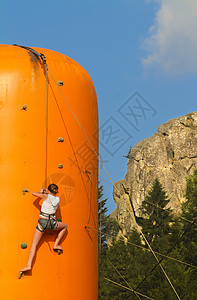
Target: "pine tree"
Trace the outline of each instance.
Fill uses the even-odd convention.
[[[187,237],[189,240],[193,240],[197,245],[197,235],[194,233],[196,233],[197,215],[197,169],[195,169],[192,176],[187,178],[186,191],[186,195],[185,193],[186,199],[186,200],[182,205],[182,217],[192,222],[196,221],[195,222],[188,231],[187,233]],[[182,222],[183,224],[183,230],[186,230],[189,225],[187,220],[186,222],[186,220]]]
[[[124,281],[117,272],[116,269],[122,274],[127,281],[128,277],[129,276],[126,276],[125,272],[128,265],[128,255],[126,250],[126,246],[124,242],[125,241],[118,240],[120,241],[114,241],[114,243],[108,249],[105,261],[103,263],[101,282],[100,293],[100,299],[104,300],[119,299],[131,299],[133,298],[129,298],[131,294],[131,292],[113,283],[108,281],[107,279],[109,279],[124,286],[126,285]]]
[[[107,197],[106,199],[102,199],[103,197],[103,186],[100,186],[98,190],[98,228],[99,232],[98,237],[99,254],[99,258],[102,258],[103,255],[104,257],[107,249],[107,239],[105,234],[107,229],[106,227],[107,223],[107,215],[108,208],[106,207]]]
[[[103,238],[105,253],[102,258],[102,266],[100,270],[100,288],[99,288],[99,299],[110,300],[112,299],[136,299],[136,294],[106,280],[105,278],[108,278],[124,286],[128,286],[114,268],[118,270],[133,289],[154,299],[177,299],[175,294],[158,265],[152,272],[153,267],[157,264],[151,252],[144,250],[135,246],[133,244],[145,247],[143,241],[138,232],[132,231],[128,239],[127,243],[125,243],[122,240],[119,241],[114,240],[111,245],[107,247],[107,241],[106,238]],[[186,200],[181,209],[183,210],[181,219],[172,220],[172,212],[171,209],[166,207],[170,203],[165,191],[165,192],[158,179],[155,179],[153,185],[142,205],[143,206],[142,230],[154,250],[165,254],[167,251],[172,248],[170,253],[171,256],[194,265],[197,265],[196,254],[197,252],[196,224],[192,224],[193,221],[196,220],[196,214],[197,214],[197,170],[195,170],[193,175],[187,179]],[[196,299],[196,278],[197,278],[196,269],[168,259],[163,259],[162,264],[182,300],[192,300]],[[110,227],[107,223],[107,216],[104,223],[105,225],[102,230],[104,230],[107,233]],[[101,206],[106,217],[106,201]],[[191,221],[191,222],[186,221],[186,219]],[[158,256],[159,260],[161,257]]]
[[[182,256],[182,260],[194,265],[197,266],[197,207],[197,169],[195,169],[192,176],[187,178],[186,191],[185,195],[187,200],[182,204],[182,222],[181,235],[183,235],[181,240],[179,252],[180,252]],[[185,278],[187,285],[187,293],[184,299],[188,300],[192,300],[196,299],[197,291],[196,282],[197,274],[197,270],[193,268],[186,267],[184,272]],[[186,221],[189,220],[190,222]]]
[[[171,231],[170,221],[172,223],[172,216],[171,214],[172,210],[166,207],[170,200],[168,198],[165,191],[162,186],[157,177],[153,183],[152,187],[142,204],[142,208],[143,216],[142,221],[141,219],[142,230],[145,235],[150,243],[154,242],[154,244],[159,246],[161,238],[162,240],[163,238],[162,245],[166,237],[168,240],[168,235]]]
[[[108,209],[106,205],[107,199],[103,199],[103,186],[100,186],[98,192],[98,225],[99,233],[98,237],[99,257],[99,299],[104,299],[102,294],[105,287],[106,281],[103,277],[105,266],[107,259],[108,246],[107,241],[108,234],[116,236],[119,230],[119,226],[117,221],[111,218],[107,215]],[[113,242],[113,239],[110,241]]]
[[[182,241],[182,245],[185,249],[184,254],[184,258],[189,262],[192,264],[197,265],[197,233],[196,235],[197,227],[197,169],[195,169],[192,176],[187,178],[186,190],[185,197],[186,195],[186,200],[182,205],[182,223],[181,234],[185,234],[184,235],[181,241]]]

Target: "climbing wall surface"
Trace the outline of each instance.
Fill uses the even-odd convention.
[[[97,230],[97,191],[98,161],[90,143],[98,153],[98,118],[95,88],[89,75],[79,64],[62,54],[46,49],[34,48],[37,52],[45,54],[48,70],[47,72],[42,60],[33,53],[20,47],[7,45],[0,45],[0,190],[1,197],[0,206],[0,225],[1,229],[0,240],[0,299],[37,299],[96,300],[98,275],[97,268],[97,231],[84,227],[87,225]],[[62,219],[68,226],[67,235],[62,243],[64,251],[62,255],[52,252],[55,235],[45,234],[38,248],[32,271],[18,280],[19,270],[25,266],[27,261],[32,239],[37,223],[41,201],[32,196],[33,192],[53,182],[59,186],[60,208],[57,212],[57,217]],[[21,243],[27,243],[27,248],[22,250]]]

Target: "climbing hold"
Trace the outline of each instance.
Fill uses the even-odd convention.
[[[18,278],[21,279],[22,276],[24,276],[24,272],[20,271],[19,274]]]
[[[58,81],[57,82],[59,86],[63,86],[63,81],[60,80]]]
[[[27,110],[27,105],[26,107],[25,103],[21,109],[22,110],[28,111]]]
[[[22,250],[23,249],[27,248],[27,244],[26,243],[22,243],[21,246]]]
[[[25,189],[22,190],[23,194],[24,196],[26,192],[29,192],[29,190]]]
[[[60,137],[58,138],[58,142],[63,142],[64,140],[64,138]]]
[[[57,255],[61,255],[63,252],[63,250],[62,249],[53,249],[55,253],[56,252],[59,254]]]
[[[86,175],[87,174],[91,174],[91,172],[87,170],[85,170]]]
[[[58,168],[62,169],[63,168],[63,164],[59,163],[61,164],[58,164]]]

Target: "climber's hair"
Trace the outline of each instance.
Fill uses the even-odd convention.
[[[48,186],[48,190],[53,194],[56,195],[58,192],[58,186],[55,184],[51,184]]]

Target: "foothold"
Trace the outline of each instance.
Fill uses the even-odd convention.
[[[20,271],[22,272],[19,272],[19,275],[18,277],[20,280],[23,275],[24,277],[24,272]]]
[[[63,81],[60,80],[58,81],[57,82],[59,86],[63,86]]]
[[[27,244],[26,243],[22,243],[21,246],[22,249],[26,249],[27,248]]]
[[[63,168],[63,164],[59,163],[61,164],[58,164],[58,168],[62,169]]]
[[[57,255],[61,255],[63,252],[63,250],[59,249],[53,249],[55,253],[56,252],[59,254]]]
[[[28,111],[27,110],[27,105],[26,107],[25,103],[21,109],[22,110]]]
[[[58,142],[64,142],[64,138],[60,137],[58,138]]]
[[[29,190],[25,189],[22,190],[23,194],[24,196],[26,192],[29,192]]]

